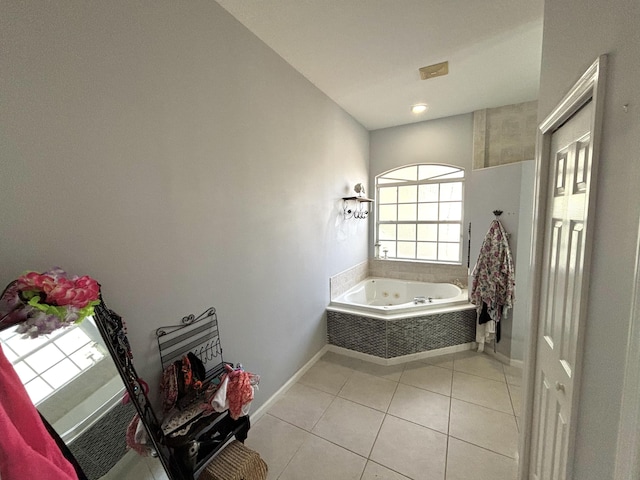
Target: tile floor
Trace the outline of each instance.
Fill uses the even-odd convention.
[[[468,351],[395,366],[382,366],[329,352],[322,357],[269,411],[252,426],[246,444],[260,453],[269,466],[269,480],[408,480],[512,480],[516,478],[517,466],[518,423],[521,406],[521,370],[506,366],[486,355]]]
[[[382,366],[332,353],[325,354],[251,429],[246,444],[260,453],[269,466],[269,480],[423,480],[512,480],[516,479],[517,426],[521,405],[521,369],[504,365],[486,355],[468,351],[395,366]],[[103,480],[168,480],[158,460],[138,456],[130,452]]]

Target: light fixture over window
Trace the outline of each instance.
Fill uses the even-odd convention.
[[[428,109],[428,105],[424,104],[415,104],[417,105],[413,105],[411,108],[412,113],[417,114],[423,113],[427,111]]]

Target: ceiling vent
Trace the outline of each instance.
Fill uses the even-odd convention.
[[[436,77],[443,76],[448,74],[448,61],[420,68],[419,67],[420,76],[421,80],[425,80]]]

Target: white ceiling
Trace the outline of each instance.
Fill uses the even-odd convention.
[[[480,109],[534,100],[538,92],[541,52],[543,0],[216,0],[221,5],[311,82],[370,130],[465,113]],[[422,81],[417,68],[449,60],[449,75]],[[418,103],[427,103],[430,110],[420,115],[411,114],[410,106]]]

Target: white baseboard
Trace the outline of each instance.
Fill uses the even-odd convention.
[[[516,367],[523,368],[524,364],[523,360],[512,359],[503,354],[499,352],[493,352],[492,348],[486,348],[486,345],[483,353],[485,353],[494,358],[504,364]]]
[[[455,353],[472,349],[474,342],[464,344],[412,354],[387,359],[347,349],[333,345],[327,345],[327,350],[336,353],[346,356],[363,360],[373,363],[386,366],[395,365],[442,355]]]
[[[250,414],[252,422],[257,422],[284,394],[309,370],[328,350],[329,345],[325,345],[304,365],[279,389],[264,403],[253,413]]]

